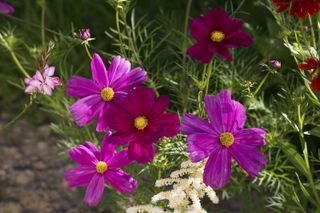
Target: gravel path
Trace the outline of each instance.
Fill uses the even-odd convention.
[[[65,162],[67,162],[58,155],[58,149],[56,145],[56,140],[52,135],[49,125],[44,125],[37,127],[31,127],[26,122],[20,121],[5,131],[0,133],[0,213],[46,213],[59,212],[68,213],[79,212],[76,202],[82,200],[80,194],[66,188],[66,184],[63,180],[63,171],[66,167]],[[8,118],[3,113],[0,117],[0,128]]]

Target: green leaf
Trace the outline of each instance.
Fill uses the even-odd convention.
[[[284,143],[279,143],[283,152],[284,152],[290,161],[303,175],[307,177],[308,175],[308,171],[307,171],[305,163],[303,159],[300,154],[296,151],[296,147],[293,145],[286,142]]]
[[[320,126],[316,127],[308,131],[304,132],[304,134],[309,135],[315,136],[320,138],[320,127],[318,127]]]

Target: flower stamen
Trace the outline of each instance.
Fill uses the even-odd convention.
[[[113,89],[109,87],[106,87],[101,90],[101,95],[100,93],[101,98],[105,101],[111,101],[113,98],[115,93],[114,93]]]
[[[234,138],[233,134],[228,132],[225,132],[219,135],[221,136],[219,137],[221,144],[228,148],[229,147],[234,143]]]
[[[96,171],[101,174],[105,173],[108,169],[108,164],[107,166],[106,162],[102,161],[99,161],[96,165]]]
[[[147,127],[148,123],[148,119],[144,116],[139,116],[135,118],[134,123],[135,128],[139,130],[142,130]]]
[[[211,40],[214,42],[218,42],[218,43],[224,40],[225,38],[225,34],[221,31],[213,31],[211,34]]]

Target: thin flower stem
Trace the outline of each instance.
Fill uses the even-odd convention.
[[[313,24],[310,14],[308,17],[311,28],[311,32],[313,44],[314,48],[316,48],[316,42],[315,33],[313,28]]]
[[[258,93],[264,84],[265,82],[268,78],[271,72],[268,72],[258,86],[254,93],[253,92],[253,97],[255,97]]]
[[[214,69],[216,64],[216,60],[212,59],[209,64],[207,68],[206,82],[205,91],[205,95],[207,95],[209,90],[210,80],[212,73],[213,69]]]
[[[121,52],[124,56],[125,52],[122,45],[123,41],[122,36],[120,29],[119,13],[119,9],[120,8],[116,7],[116,25],[119,37],[119,40],[121,44],[120,47]]]
[[[84,43],[85,50],[87,54],[90,59],[91,60],[92,60],[92,56],[89,50],[88,45],[87,43]]]
[[[30,78],[30,76],[27,72],[23,67],[17,58],[14,52],[11,48],[8,48],[9,51],[12,58],[16,65],[24,76],[28,78]]]
[[[183,66],[184,68],[186,58],[186,54],[185,54],[187,43],[187,39],[188,25],[189,19],[191,8],[192,0],[188,0],[186,11],[185,20],[184,28],[184,32],[183,49]]]
[[[45,0],[42,0],[42,5],[41,20],[41,33],[42,45],[45,46],[45,12],[46,4]]]

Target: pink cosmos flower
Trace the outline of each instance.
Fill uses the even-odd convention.
[[[9,13],[13,13],[15,10],[13,7],[6,3],[2,1],[0,1],[0,13],[9,14]]]
[[[83,126],[91,122],[94,118],[99,117],[96,129],[98,131],[105,131],[109,125],[106,122],[106,112],[111,103],[116,100],[124,98],[127,94],[128,90],[142,83],[147,79],[145,71],[138,67],[131,70],[131,66],[130,62],[119,56],[114,57],[107,71],[101,58],[98,54],[94,54],[91,65],[93,80],[91,80],[78,76],[73,76],[67,83],[67,95],[81,98],[71,106],[70,110],[74,119],[79,126]]]
[[[57,86],[61,86],[61,83],[59,77],[53,76],[53,75],[55,71],[55,67],[46,65],[44,69],[44,71],[38,70],[36,71],[35,75],[31,78],[25,78],[24,82],[26,83],[25,93],[31,94],[34,93],[41,93],[50,96],[52,95],[52,90]]]
[[[181,125],[181,129],[184,134],[187,134],[188,152],[192,162],[199,162],[209,157],[204,170],[204,183],[214,188],[221,188],[230,181],[231,170],[231,164],[232,158],[236,160],[241,167],[249,174],[255,178],[267,162],[267,160],[261,153],[258,148],[265,145],[265,130],[258,128],[250,128],[244,129],[246,118],[246,112],[244,107],[238,102],[231,99],[231,95],[229,90],[221,92],[215,96],[211,95],[205,96],[205,107],[209,118],[209,122],[190,114],[184,114]]]
[[[232,61],[232,56],[227,49],[231,48],[242,47],[247,47],[253,43],[252,37],[246,32],[240,29],[244,22],[238,19],[234,19],[229,16],[227,12],[217,8],[214,8],[206,14],[198,18],[193,19],[189,27],[191,32],[191,36],[198,42],[187,50],[187,54],[193,58],[198,60],[205,64],[209,63],[214,55],[217,54],[229,61]]]
[[[106,118],[110,128],[116,132],[110,137],[110,143],[121,145],[129,143],[128,151],[130,159],[135,160],[140,163],[145,163],[153,160],[155,152],[153,143],[157,142],[162,136],[171,137],[176,135],[179,130],[179,116],[175,113],[167,113],[166,110],[169,104],[169,99],[165,96],[161,96],[156,99],[153,90],[149,88],[137,88],[129,93],[126,99],[120,101],[113,105],[106,113]]]
[[[114,154],[115,146],[107,142],[110,132],[108,132],[101,145],[101,151],[93,144],[90,141],[71,149],[69,153],[72,160],[79,164],[79,166],[68,170],[64,173],[64,178],[68,183],[68,187],[72,188],[87,185],[84,201],[88,204],[93,206],[98,204],[103,196],[104,192],[104,184],[106,183],[110,185],[115,189],[122,193],[130,193],[134,191],[137,184],[136,180],[118,168],[125,167],[132,162],[128,158],[128,153],[127,149],[118,152]]]

